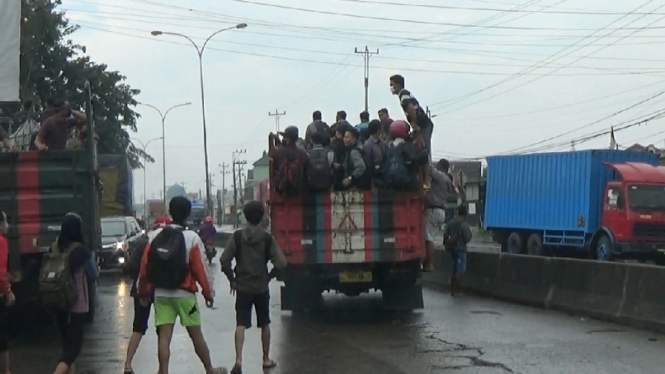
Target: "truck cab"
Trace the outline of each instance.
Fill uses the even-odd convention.
[[[629,162],[618,164],[605,163],[604,165],[618,174],[616,180],[609,182],[605,189],[601,222],[602,224],[592,243],[596,258],[600,260],[611,260],[616,257],[627,258],[647,259],[652,260],[659,264],[665,263],[665,167],[646,164]]]

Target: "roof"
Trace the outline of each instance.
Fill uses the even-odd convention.
[[[623,181],[628,182],[657,183],[665,183],[665,167],[661,166],[653,166],[649,164],[643,163],[625,162],[627,163],[616,164],[604,163],[605,166],[613,169],[620,174]]]
[[[264,151],[262,157],[253,163],[253,166],[257,166],[262,167],[262,166],[269,167],[270,163],[270,158],[267,153],[268,152]]]
[[[482,165],[480,161],[452,161],[451,164],[451,171],[459,171],[461,170],[466,177],[468,182],[477,182],[481,181],[482,177]]]

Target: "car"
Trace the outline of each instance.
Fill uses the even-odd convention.
[[[102,243],[102,248],[100,252],[100,267],[104,269],[120,267],[125,273],[128,270],[127,265],[132,253],[142,246],[147,245],[147,236],[134,217],[126,216],[120,216],[116,217],[106,217],[101,219]]]

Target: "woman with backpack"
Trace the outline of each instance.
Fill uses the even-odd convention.
[[[62,336],[62,353],[54,374],[74,374],[74,363],[80,353],[83,343],[84,329],[89,308],[89,302],[88,283],[96,281],[98,274],[97,267],[93,259],[91,251],[85,244],[83,238],[81,217],[74,213],[68,213],[63,220],[59,237],[52,247],[52,251],[58,251],[65,254],[67,263],[64,271],[69,271],[71,287],[76,293],[70,306],[64,310],[58,310],[56,314],[56,321]]]

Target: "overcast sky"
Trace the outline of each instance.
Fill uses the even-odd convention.
[[[268,112],[286,111],[280,126],[296,125],[303,132],[314,110],[321,110],[325,121],[332,125],[336,111],[347,110],[351,124],[358,123],[358,115],[364,108],[363,59],[354,48],[380,50],[370,58],[369,105],[373,119],[380,108],[386,107],[394,119],[404,118],[397,98],[390,94],[388,77],[397,73],[406,77],[406,86],[434,116],[433,152],[435,158],[470,159],[513,152],[566,150],[610,147],[609,129],[614,125],[617,142],[624,147],[637,143],[663,145],[665,138],[662,118],[637,126],[624,127],[658,115],[665,106],[664,83],[665,4],[661,1],[627,0],[464,0],[189,0],[62,0],[68,18],[82,28],[71,37],[77,43],[84,44],[93,60],[127,76],[127,83],[142,91],[137,100],[165,109],[189,101],[193,105],[174,109],[166,119],[167,186],[184,180],[189,191],[205,188],[198,62],[196,51],[183,37],[162,35],[154,38],[149,31],[158,30],[186,34],[200,45],[214,31],[245,22],[249,28],[221,33],[210,41],[203,57],[207,112],[209,158],[216,190],[222,185],[219,163],[230,163],[233,150],[246,149],[245,160],[251,165],[267,147],[267,133],[275,130],[275,120]],[[145,142],[161,136],[161,120],[153,109],[139,106],[138,132],[131,136]],[[158,196],[162,183],[161,142],[153,141],[147,150],[157,161],[147,167],[148,197]],[[143,172],[135,172],[136,201],[142,201]]]

